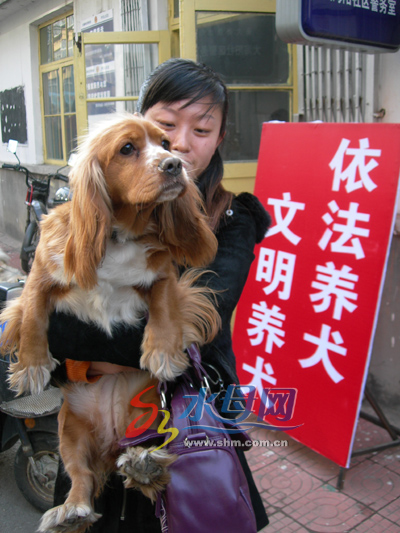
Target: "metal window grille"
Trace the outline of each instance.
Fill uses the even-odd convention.
[[[144,44],[137,44],[133,45],[124,45],[124,70],[125,96],[137,96],[144,81],[151,70],[151,65],[148,57],[148,52]],[[148,23],[147,0],[121,0],[122,31],[141,31],[148,30]],[[130,112],[135,112],[135,102],[126,102],[126,110]]]
[[[301,46],[299,56],[299,70],[303,82],[300,87],[299,102],[300,106],[299,113],[304,121],[311,121],[320,120],[326,122],[372,122],[373,71],[374,67],[374,57],[364,53],[309,46]]]

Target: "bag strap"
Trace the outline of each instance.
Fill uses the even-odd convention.
[[[182,441],[186,438],[198,436],[200,438],[204,438],[204,430],[209,436],[222,437],[226,434],[223,430],[227,427],[230,429],[234,428],[240,430],[230,435],[234,438],[244,442],[252,440],[245,431],[237,427],[234,421],[223,420],[219,420],[218,412],[214,418],[208,411],[204,410],[202,420],[197,423],[188,418],[182,416],[190,405],[190,398],[186,398],[198,393],[198,389],[192,385],[189,374],[186,373],[179,377],[180,381],[176,387],[171,399],[170,405],[167,404],[166,398],[168,390],[168,383],[164,382],[158,384],[158,389],[161,399],[162,409],[170,411],[171,416],[171,420],[168,426],[178,429],[179,433],[174,443]],[[195,343],[187,347],[187,352],[190,359],[197,378],[205,387],[207,396],[211,395],[211,391],[208,380],[208,374],[201,363],[201,355],[198,347]],[[160,441],[166,438],[153,429],[148,429],[137,437],[127,438],[123,438],[119,444],[122,448],[141,444],[152,440],[156,440]],[[207,407],[212,412],[215,408],[214,403],[212,401]],[[199,428],[196,426],[204,426],[205,424],[206,428]],[[252,446],[246,446],[246,450]]]
[[[197,344],[193,343],[187,348],[187,351],[188,355],[197,374],[197,377],[201,380],[208,376],[207,372],[201,364],[201,355]]]
[[[207,372],[201,363],[201,355],[197,344],[193,343],[186,349],[189,358],[192,364],[196,377],[200,383],[204,383],[209,392],[211,392],[209,381],[209,377]],[[168,382],[160,382],[158,386],[158,391],[161,397],[163,404],[163,399],[166,395],[168,387]],[[180,379],[190,386],[191,384],[191,379],[188,373],[186,372],[179,377]],[[167,408],[165,401],[165,405],[162,405],[163,408]]]

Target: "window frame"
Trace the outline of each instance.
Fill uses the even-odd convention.
[[[170,44],[170,34],[169,30],[160,30],[156,31],[146,30],[142,31],[92,32],[82,32],[78,34],[78,40],[79,46],[75,46],[75,72],[74,70],[75,80],[76,110],[77,116],[77,134],[79,138],[88,131],[88,103],[107,102],[137,101],[138,96],[123,96],[105,97],[87,98],[86,73],[85,46],[90,45],[98,45],[113,44],[117,45],[128,44],[158,44],[158,60],[160,64],[171,57]]]
[[[179,0],[179,17],[174,17],[174,0],[170,0],[170,26],[172,33],[172,45],[176,55],[185,58],[197,60],[196,35],[196,12],[203,11],[207,12],[276,14],[276,0],[234,0]],[[229,91],[239,90],[244,91],[289,91],[290,120],[298,114],[297,81],[297,49],[295,45],[288,44],[289,66],[289,77],[286,84],[256,85],[237,85],[227,84]],[[234,192],[246,190],[253,191],[257,167],[257,161],[244,161],[242,162],[224,162],[224,179],[226,187]]]
[[[65,116],[73,115],[77,116],[77,110],[75,105],[75,113],[69,113],[65,114],[63,92],[63,79],[62,75],[64,67],[72,66],[75,72],[74,55],[58,60],[42,64],[41,49],[41,40],[40,33],[41,29],[54,23],[60,20],[65,19],[74,14],[72,10],[43,23],[38,27],[39,43],[39,84],[41,109],[43,144],[44,160],[45,164],[60,165],[66,165],[68,157],[67,148],[67,143],[65,135]],[[60,106],[61,128],[61,133],[63,153],[63,159],[53,159],[49,158],[47,152],[46,133],[45,118],[52,115],[45,115],[43,80],[43,74],[58,70],[60,83]],[[68,40],[67,42],[67,50],[68,48]]]

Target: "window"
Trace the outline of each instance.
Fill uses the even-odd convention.
[[[76,138],[77,134],[76,121],[73,56],[73,28],[74,22],[73,15],[69,14],[50,23],[45,24],[39,28],[40,48],[40,69],[44,140],[44,158],[47,163],[61,164],[66,162],[71,152],[76,146]]]
[[[125,96],[138,96],[142,85],[152,71],[158,65],[158,47],[156,43],[151,44],[128,44],[124,45],[124,72]],[[148,14],[148,8],[147,3],[140,0],[121,0],[122,22],[122,29],[125,31],[149,31]],[[125,104],[126,111],[131,112],[136,112],[136,103],[132,101]]]
[[[275,23],[276,0],[186,0],[180,1],[170,0],[170,24],[173,38],[179,45],[173,48],[173,55],[189,58],[206,63],[219,73],[229,89],[230,99],[230,107],[227,126],[227,133],[221,148],[225,164],[225,184],[231,191],[253,190],[262,128],[263,123],[272,120],[291,121],[297,112],[296,48],[281,41],[276,34]]]
[[[288,46],[277,38],[275,31],[275,14],[196,12],[197,59],[210,66],[221,75],[230,90],[230,111],[228,119],[226,140],[223,146],[223,156],[226,161],[248,161],[257,159],[261,133],[262,123],[271,120],[281,120],[288,121],[291,113],[291,105],[290,100],[291,92],[287,86],[289,78],[289,57]]]
[[[85,31],[80,34],[81,44],[81,51],[75,54],[76,69],[75,73],[77,86],[85,87],[87,96],[78,99],[76,103],[77,109],[77,118],[78,136],[82,135],[104,116],[115,111],[134,110],[138,97],[141,81],[156,65],[171,57],[170,48],[170,36],[168,31],[152,31],[128,30],[119,32],[107,31]],[[123,27],[127,27],[131,14],[123,12]]]

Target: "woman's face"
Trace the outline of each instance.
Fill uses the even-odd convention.
[[[208,166],[212,157],[224,137],[219,134],[222,122],[222,111],[220,107],[215,105],[211,106],[209,99],[206,97],[184,108],[188,100],[184,100],[169,104],[159,102],[145,112],[145,118],[149,120],[165,131],[169,135],[171,142],[171,152],[180,158],[191,179],[196,179]]]

